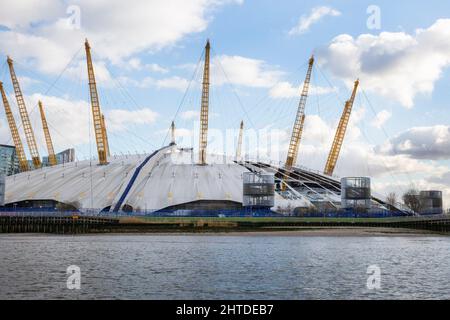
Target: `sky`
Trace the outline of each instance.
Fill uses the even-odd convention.
[[[244,121],[244,156],[279,163],[284,162],[297,109],[300,91],[311,54],[315,57],[310,92],[306,106],[306,119],[297,164],[314,170],[323,171],[339,118],[356,79],[361,81],[342,150],[335,172],[336,176],[371,176],[374,191],[380,194],[395,192],[399,197],[410,188],[444,190],[445,207],[450,207],[450,115],[448,111],[450,95],[450,4],[443,1],[364,1],[174,0],[87,1],[37,0],[22,1],[0,0],[0,79],[4,85],[17,122],[21,126],[6,62],[7,54],[13,59],[33,125],[41,156],[47,154],[37,103],[40,99],[44,106],[56,151],[75,147],[78,160],[93,158],[96,154],[87,81],[84,43],[85,37],[90,41],[102,110],[105,114],[112,155],[146,153],[169,143],[168,129],[172,120],[176,123],[177,144],[197,149],[204,46],[207,38],[211,41],[211,80],[208,151],[234,156],[240,120]],[[12,143],[3,108],[0,108],[0,143]]]

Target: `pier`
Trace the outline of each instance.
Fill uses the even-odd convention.
[[[119,224],[119,219],[115,218],[110,218],[74,215],[54,215],[50,216],[34,215],[0,215],[0,233],[44,233],[67,234],[77,234],[93,232],[104,232],[110,229],[104,229]]]
[[[37,215],[17,214],[0,214],[0,233],[43,233],[66,234],[101,233],[165,233],[188,232],[236,232],[283,231],[304,230],[321,228],[325,229],[352,228],[374,228],[403,229],[427,231],[433,233],[450,234],[450,217],[446,216],[432,217],[413,217],[366,219],[362,218],[305,218],[285,217],[263,218],[241,217],[232,218],[146,217],[109,216],[105,217],[70,214]]]

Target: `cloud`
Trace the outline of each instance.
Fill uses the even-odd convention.
[[[269,88],[276,84],[285,73],[281,71],[276,67],[272,66],[261,60],[238,56],[221,55],[213,58],[211,69],[212,69],[211,82],[212,85],[220,85],[230,83],[235,85],[259,88]]]
[[[169,70],[155,63],[146,64],[142,64],[141,60],[138,58],[132,58],[128,60],[125,67],[131,70],[147,70],[153,72],[160,73],[164,74],[169,72]]]
[[[376,147],[365,140],[359,128],[365,109],[359,108],[354,110],[351,117],[336,167],[335,174],[339,176],[370,176],[375,181],[384,181],[395,176],[395,182],[402,183],[399,178],[404,174],[411,176],[420,175],[430,177],[437,177],[449,170],[446,166],[426,162],[419,159],[414,159],[402,154],[387,154],[380,152]],[[305,126],[299,150],[298,164],[302,166],[323,172],[337,126],[338,119],[332,123],[327,122],[318,115],[306,115]],[[284,162],[290,138],[291,128],[287,128],[281,132],[277,129],[275,143],[267,147],[263,144],[253,145],[246,152],[255,157],[259,153],[264,159],[269,158],[276,162],[280,161]],[[378,189],[383,193],[383,189]]]
[[[175,136],[178,137],[183,138],[188,137],[192,137],[193,135],[193,131],[189,129],[183,128],[176,128],[175,132]]]
[[[433,183],[447,185],[449,188],[449,192],[450,190],[450,170],[449,172],[445,172],[445,173],[439,176],[437,176],[431,177],[426,179],[427,181]]]
[[[45,140],[42,128],[40,116],[39,112],[36,107],[39,100],[42,101],[47,120],[55,149],[60,151],[67,148],[89,143],[89,128],[91,121],[91,109],[90,105],[87,101],[79,100],[68,100],[63,98],[38,94],[34,94],[30,96],[25,96],[26,104],[40,150],[45,152],[40,155],[47,154]],[[22,136],[22,142],[26,148],[26,142],[21,125],[18,113],[15,118]],[[15,107],[13,112],[18,112]]]
[[[376,115],[374,119],[371,123],[371,125],[379,129],[391,118],[392,114],[392,113],[386,110],[382,110]]]
[[[156,79],[152,77],[144,77],[143,79],[137,80],[126,76],[122,76],[117,79],[120,83],[122,85],[132,86],[138,88],[151,88],[151,87],[159,89],[173,89],[181,92],[185,92],[189,84],[188,80],[184,78],[176,76],[168,77],[166,78]]]
[[[51,20],[56,19],[64,12],[65,8],[64,3],[52,0],[29,0],[27,1],[2,1],[2,9],[0,12],[0,24],[11,29],[29,27],[31,23],[36,22],[48,21]]]
[[[36,139],[41,155],[46,155],[47,151],[39,112],[37,109],[38,100],[42,101],[53,143],[56,151],[60,151],[69,148],[75,148],[79,151],[79,147],[93,142],[92,112],[90,102],[82,100],[71,100],[55,96],[38,94],[35,94],[25,97],[26,104]],[[144,125],[153,123],[158,116],[157,113],[148,108],[134,110],[124,109],[101,110],[105,113],[108,132],[119,132],[124,130],[131,125]],[[13,111],[25,149],[27,150],[27,146],[20,119],[17,108],[12,106]],[[8,130],[7,141],[12,145],[12,140],[10,139],[9,128],[3,127],[3,121],[0,121],[0,126],[1,140],[3,140],[3,131]],[[15,98],[11,97],[9,102],[12,102]]]
[[[189,84],[189,82],[187,79],[176,76],[175,76],[167,78],[161,79],[155,81],[155,86],[159,89],[175,89],[179,91],[184,92],[187,88]]]
[[[45,37],[13,31],[4,31],[0,33],[0,53],[3,55],[10,55],[12,59],[28,67],[44,73],[53,74],[59,73],[70,60],[73,54],[76,52],[77,48],[81,46],[82,42],[79,41],[76,47],[72,45],[65,46],[64,43],[59,44]]]
[[[377,147],[377,150],[385,154],[394,155],[404,155],[414,159],[426,159],[435,160],[450,159],[450,127],[443,125],[435,125],[437,126],[425,127],[415,127],[407,130],[399,134],[384,144]]]
[[[199,111],[193,110],[189,110],[181,113],[181,118],[187,120],[189,120],[199,118]]]
[[[341,12],[330,7],[324,6],[319,6],[321,7],[316,7],[312,9],[309,15],[302,15],[299,20],[298,24],[289,31],[289,35],[299,35],[305,33],[309,30],[312,25],[317,23],[325,17],[328,16],[340,16]]]
[[[73,54],[82,47],[85,37],[89,38],[96,59],[107,60],[117,65],[123,60],[141,52],[155,51],[176,45],[179,41],[188,35],[204,31],[211,20],[211,13],[216,9],[224,5],[243,2],[228,0],[194,0],[190,1],[178,0],[165,1],[161,0],[133,0],[128,3],[119,0],[101,1],[78,0],[73,5],[78,6],[80,14],[80,29],[69,23],[72,19],[71,13],[66,13],[68,6],[65,0],[58,0],[28,1],[24,4],[19,1],[5,0],[2,4],[2,9],[0,13],[0,23],[10,29],[0,32],[0,54],[9,54],[19,61],[26,62],[32,67],[42,72],[54,74],[59,73],[70,60]]]
[[[299,97],[301,93],[301,89],[303,86],[303,82],[299,87],[295,87],[291,83],[284,81],[278,83],[270,89],[269,95],[273,98],[286,98]],[[309,95],[322,95],[330,93],[337,92],[337,88],[325,87],[316,86],[310,85]]]
[[[108,130],[115,131],[121,131],[126,130],[128,124],[137,125],[150,124],[154,123],[158,116],[158,113],[155,112],[148,108],[144,108],[142,109],[134,110],[118,109],[114,109],[106,112],[105,116],[107,121]]]
[[[420,190],[434,189],[443,190],[446,203],[450,203],[450,174],[447,166],[432,162],[412,158],[404,154],[387,154],[380,152],[375,146],[364,140],[358,127],[361,118],[359,114],[354,118],[355,113],[353,113],[337,164],[335,174],[342,177],[349,176],[368,176],[372,178],[373,191],[385,195],[391,191],[395,191],[400,196],[413,182]],[[336,127],[337,125],[326,123],[320,116],[307,116],[305,122],[305,128],[299,151],[298,164],[313,169],[323,171],[326,160],[329,152]],[[289,140],[280,141],[285,155]]]
[[[113,87],[116,85],[113,77],[108,69],[105,61],[93,61],[94,72],[97,85],[101,87]],[[82,79],[87,85],[88,81],[88,78],[86,62],[83,60],[78,60],[73,64],[65,70],[63,76],[79,82]]]
[[[355,78],[359,77],[364,88],[399,103],[408,108],[413,107],[416,96],[420,94],[431,94],[434,89],[435,82],[441,77],[443,70],[450,65],[450,19],[440,19],[427,29],[417,29],[413,35],[402,32],[383,32],[378,35],[364,34],[360,35],[356,38],[346,34],[340,35],[333,39],[327,47],[318,51],[319,64],[347,83],[350,88]]]

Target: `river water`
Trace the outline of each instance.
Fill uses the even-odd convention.
[[[450,299],[450,237],[346,237],[272,236],[178,235],[94,235],[72,236],[27,235],[0,235],[0,299],[445,299]],[[80,268],[80,289],[67,289],[67,266],[75,265]],[[379,289],[367,289],[368,267],[375,265],[380,269]]]

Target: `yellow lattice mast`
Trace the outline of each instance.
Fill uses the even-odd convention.
[[[209,89],[210,81],[209,83],[210,69],[210,43],[208,39],[205,48],[205,56],[203,77],[201,105],[200,122],[199,150],[199,164],[204,165],[206,164],[207,138],[208,126],[209,93]]]
[[[93,118],[95,135],[98,154],[99,162],[100,165],[104,165],[107,164],[107,149],[105,135],[104,136],[105,131],[102,120],[102,116],[96,84],[93,66],[90,49],[90,46],[86,38],[85,45],[86,57],[87,65],[89,86],[91,103]]]
[[[106,123],[104,114],[102,114],[102,125],[103,131],[104,143],[106,150],[106,154],[109,158],[110,155],[110,151],[108,137],[106,127]]]
[[[171,126],[171,141],[170,145],[174,145],[176,144],[175,135],[175,126],[174,121],[172,121]]]
[[[309,65],[308,69],[304,83],[299,103],[297,115],[295,121],[293,128],[289,147],[286,161],[285,166],[287,169],[291,169],[296,162],[298,154],[298,151],[302,135],[304,125],[305,117],[305,108],[309,90],[310,82],[314,61],[314,57],[312,56],[309,61]]]
[[[242,121],[241,120],[239,133],[237,146],[236,153],[235,161],[239,161],[241,158],[242,143],[243,137],[244,122]]]
[[[350,117],[354,101],[359,83],[359,80],[355,80],[354,86],[352,94],[349,100],[346,102],[334,139],[327,161],[324,171],[324,174],[332,176],[336,165],[343,142],[348,124]]]
[[[19,165],[21,172],[28,171],[29,168],[25,153],[16,124],[15,120],[5,93],[2,82],[0,82],[0,89],[4,107],[5,108],[5,112],[11,133],[16,150],[19,162]]]
[[[41,161],[38,150],[33,129],[32,128],[28,113],[26,107],[22,92],[17,78],[15,72],[12,59],[8,56],[7,61],[9,68],[11,77],[18,106],[27,142],[31,155],[33,164],[35,168],[41,168]]]
[[[46,118],[41,101],[38,101],[38,105],[39,107],[42,124],[43,129],[47,147],[48,153],[48,161],[50,166],[52,166],[57,165],[57,161],[53,146],[52,140],[50,134],[49,129]]]

